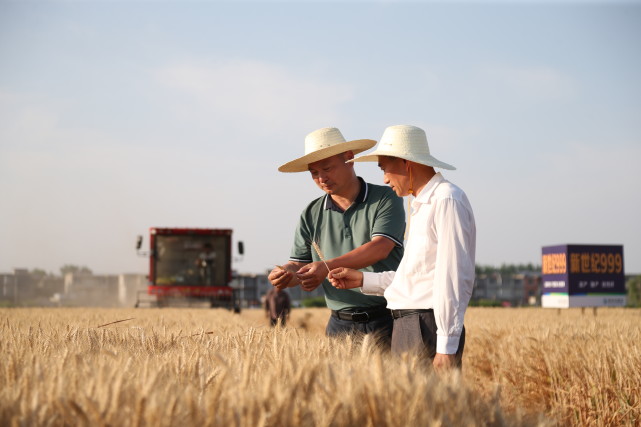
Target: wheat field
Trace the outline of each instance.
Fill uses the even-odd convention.
[[[600,308],[595,314],[590,310],[469,308],[466,318],[467,337],[462,373],[438,377],[418,359],[393,357],[373,347],[369,340],[327,339],[323,332],[329,312],[325,309],[295,309],[286,328],[270,328],[262,310],[246,310],[237,315],[225,310],[165,308],[161,309],[17,308],[0,310],[0,426],[173,426],[177,425],[272,426],[317,426],[500,425],[641,425],[641,310]]]

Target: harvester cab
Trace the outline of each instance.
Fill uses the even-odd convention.
[[[193,304],[197,302],[208,302],[210,306],[228,308],[239,314],[241,308],[238,292],[231,286],[232,278],[232,229],[173,228],[155,228],[150,228],[149,251],[142,251],[143,237],[138,235],[136,249],[139,255],[149,257],[148,289],[138,293],[136,308],[145,303],[161,307],[172,305]],[[244,253],[244,244],[238,241],[238,252],[241,257]]]

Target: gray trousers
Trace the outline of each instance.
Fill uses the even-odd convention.
[[[433,311],[414,314],[394,319],[391,348],[393,354],[398,355],[406,352],[416,354],[429,360],[433,360],[436,354],[437,328]],[[463,326],[458,348],[456,353],[455,366],[461,369],[462,365],[462,358],[465,341],[465,329]]]

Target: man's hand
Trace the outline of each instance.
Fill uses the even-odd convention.
[[[328,278],[331,284],[335,287],[339,289],[348,289],[360,287],[363,285],[363,273],[357,270],[341,267],[334,269],[329,273]]]
[[[268,280],[270,281],[272,285],[280,290],[290,287],[297,286],[300,282],[297,276],[291,271],[285,268],[277,267],[272,270],[268,276]]]
[[[434,370],[438,373],[444,373],[449,371],[454,368],[456,355],[454,354],[446,354],[436,353],[433,362],[433,366]]]
[[[306,291],[312,291],[319,286],[328,274],[328,270],[324,262],[320,261],[316,261],[305,265],[296,272],[296,275],[300,281],[301,288]]]

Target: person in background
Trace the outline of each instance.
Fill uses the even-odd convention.
[[[200,281],[200,283],[206,286],[214,286],[214,272],[216,257],[216,253],[213,249],[211,243],[207,242],[203,246],[203,250],[199,254],[195,261],[196,267],[197,265]]]
[[[365,271],[384,271],[396,269],[402,257],[403,251],[404,210],[401,199],[388,187],[369,184],[356,175],[353,163],[348,162],[356,154],[373,147],[376,142],[368,139],[347,141],[337,128],[322,128],[307,135],[305,139],[305,155],[279,167],[280,172],[308,172],[315,183],[325,194],[311,202],[303,211],[295,231],[294,242],[288,262],[272,270],[268,277],[272,284],[279,289],[298,286],[307,291],[311,291],[322,285],[327,306],[332,310],[326,329],[326,336],[374,334],[377,342],[384,348],[389,349],[393,322],[385,299],[381,296],[366,295],[356,290],[334,288],[325,280],[330,269],[342,266]],[[312,246],[316,242],[325,261]]]
[[[392,353],[397,354],[409,352],[427,356],[437,371],[453,367],[461,368],[465,339],[464,316],[472,294],[475,272],[476,227],[473,212],[466,194],[458,187],[447,180],[433,168],[456,169],[434,158],[430,152],[425,132],[416,126],[398,125],[386,129],[376,150],[368,155],[357,157],[354,161],[377,161],[384,175],[384,181],[400,196],[415,195],[407,223],[409,231],[403,258],[396,272],[362,272],[342,266],[331,271],[329,277],[331,284],[338,289],[359,288],[364,294],[385,296],[394,319],[392,342]]]
[[[287,292],[274,287],[272,287],[268,292],[265,299],[265,305],[266,313],[270,319],[270,325],[273,327],[280,323],[281,326],[285,326],[291,310],[291,301]]]

